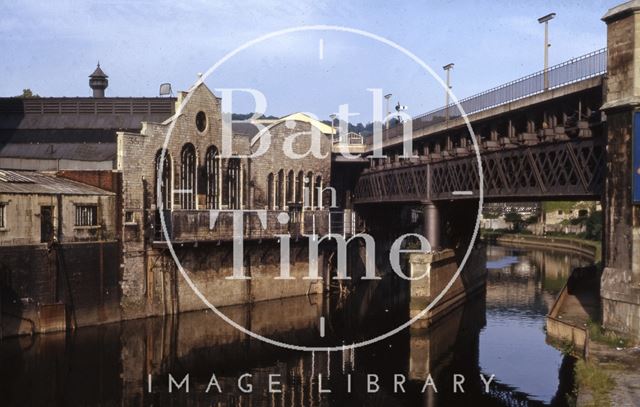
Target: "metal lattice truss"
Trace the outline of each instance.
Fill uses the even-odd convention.
[[[532,200],[554,198],[598,199],[603,189],[606,161],[606,149],[604,144],[596,139],[581,139],[571,141],[559,142],[485,152],[481,154],[484,186],[484,197],[489,200],[514,199]],[[469,155],[465,157],[432,162],[414,162],[408,161],[379,169],[372,169],[362,174],[355,189],[355,203],[396,202],[417,202],[477,198],[479,187],[477,155]]]

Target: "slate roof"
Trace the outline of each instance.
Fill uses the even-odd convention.
[[[108,78],[108,77],[102,70],[99,63],[98,62],[97,67],[94,71],[89,77],[94,78]]]
[[[53,194],[76,195],[115,195],[114,193],[95,187],[67,179],[58,177],[50,173],[27,171],[18,171],[0,170],[0,193],[7,194]]]
[[[116,143],[10,143],[5,145],[0,144],[0,157],[7,158],[23,158],[46,159],[61,159],[85,161],[112,161],[116,158],[117,152],[117,147]]]

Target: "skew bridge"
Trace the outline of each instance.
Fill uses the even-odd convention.
[[[482,167],[484,199],[490,201],[564,199],[600,199],[603,191],[606,162],[606,140],[602,112],[603,79],[606,72],[607,50],[603,49],[550,68],[548,72],[537,73],[461,101],[476,136]],[[403,158],[402,124],[383,133],[383,149],[386,159],[372,159],[370,167],[363,171],[355,187],[354,204],[399,203],[436,203],[444,201],[478,199],[480,186],[477,154],[468,129],[456,106],[453,105],[413,118],[413,158]],[[550,88],[544,89],[544,75],[549,77]]]
[[[640,339],[640,180],[640,93],[640,17],[640,0],[633,0],[612,8],[601,18],[607,26],[607,49],[597,51],[460,101],[478,140],[483,170],[483,192],[486,200],[600,199],[603,207],[603,268],[600,283],[602,324],[605,328]],[[402,125],[387,131],[383,138],[383,151],[389,158],[371,160],[370,167],[362,172],[354,187],[354,201],[360,214],[368,215],[370,224],[375,225],[390,203],[401,207],[422,206],[423,232],[431,242],[439,242],[441,221],[448,232],[466,228],[460,218],[477,208],[480,184],[475,155],[468,130],[456,106],[447,106],[412,119],[413,158],[404,158],[402,140]],[[453,247],[448,241],[442,246]]]

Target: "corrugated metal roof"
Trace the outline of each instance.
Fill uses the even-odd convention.
[[[78,182],[63,178],[57,177],[53,174],[25,171],[16,171],[0,170],[0,193],[7,194],[53,194],[76,195],[115,195],[114,193],[95,187]]]
[[[0,157],[24,158],[47,159],[69,159],[81,161],[107,161],[115,159],[117,152],[117,147],[116,143],[8,143],[10,144],[0,145]]]

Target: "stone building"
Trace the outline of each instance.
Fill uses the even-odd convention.
[[[115,240],[116,230],[116,204],[115,194],[95,187],[45,173],[0,170],[0,245],[25,245],[56,242],[63,243]]]
[[[16,317],[2,321],[4,335],[59,329],[206,308],[205,304],[190,288],[171,254],[172,250],[192,282],[213,305],[224,306],[321,292],[328,285],[329,249],[326,241],[319,246],[317,261],[309,262],[308,235],[330,232],[348,235],[350,218],[331,204],[349,202],[349,189],[338,187],[337,195],[331,188],[336,146],[331,127],[300,112],[278,119],[234,123],[231,130],[231,154],[224,154],[221,100],[202,84],[175,97],[139,98],[106,98],[107,76],[99,66],[89,77],[93,98],[0,98],[0,170],[9,181],[2,183],[8,191],[0,190],[1,222],[0,230],[2,302]],[[264,211],[244,214],[242,271],[247,280],[233,280],[233,210]],[[303,279],[311,268],[318,269],[320,280]],[[281,246],[289,246],[289,262],[281,261]],[[307,154],[313,140],[318,144],[319,155]],[[285,155],[285,148],[304,157],[297,159]],[[257,154],[262,142],[270,142],[264,154]],[[16,195],[18,190],[29,194]],[[284,263],[286,271],[280,275]]]
[[[184,102],[187,93],[179,94],[176,107],[180,114],[161,123],[144,122],[140,133],[118,132],[117,169],[123,176],[122,196],[124,213],[123,234],[122,308],[126,318],[197,309],[206,307],[180,276],[168,250],[167,241],[171,241],[182,265],[194,283],[214,305],[229,305],[294,296],[321,290],[323,285],[301,279],[308,274],[306,239],[301,234],[326,227],[329,214],[327,206],[331,204],[331,191],[323,187],[331,182],[331,127],[302,114],[294,114],[278,120],[234,124],[232,130],[232,155],[222,156],[222,126],[220,100],[204,84],[192,90],[188,103]],[[252,279],[244,281],[226,279],[233,274],[232,214],[229,210],[266,210],[266,225],[261,225],[257,215],[245,214],[243,272]],[[290,279],[274,279],[280,275],[280,252],[277,235],[290,234],[300,241],[291,242]],[[312,128],[319,137],[322,159],[312,155],[299,159],[290,158],[284,153],[286,139],[292,138],[292,151],[302,155],[310,149]],[[263,154],[252,158],[261,141],[254,139],[260,132],[270,134],[270,148]],[[279,223],[277,216],[283,212],[288,214],[291,222]],[[211,224],[211,210],[219,211],[215,225]],[[160,215],[163,215],[168,235],[161,228]]]

